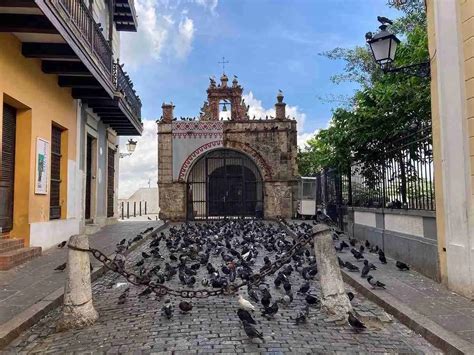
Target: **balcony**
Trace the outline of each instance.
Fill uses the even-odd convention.
[[[137,18],[135,10],[134,0],[115,0],[114,9],[114,21],[116,24],[116,29],[119,31],[128,31],[137,32]]]
[[[63,87],[70,87],[74,99],[80,99],[95,111],[104,122],[116,130],[119,135],[132,135],[141,134],[143,127],[141,120],[141,103],[133,88],[133,84],[119,64],[114,63],[111,45],[102,32],[100,25],[96,23],[89,9],[82,0],[10,0],[0,4],[0,32],[13,32],[22,42],[22,52],[25,57],[41,59],[43,72],[58,75],[58,84]]]

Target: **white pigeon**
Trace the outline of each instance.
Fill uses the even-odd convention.
[[[247,300],[242,297],[242,295],[239,295],[239,299],[238,301],[241,309],[243,309],[249,311],[255,311],[255,307]]]

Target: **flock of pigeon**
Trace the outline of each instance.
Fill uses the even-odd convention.
[[[204,223],[187,223],[170,227],[167,233],[152,233],[150,244],[141,253],[141,258],[131,264],[123,254],[133,244],[143,239],[143,235],[151,231],[151,227],[130,240],[124,239],[118,244],[115,260],[118,266],[133,270],[147,285],[165,285],[169,288],[179,283],[178,289],[220,289],[231,284],[236,285],[244,281],[249,281],[252,275],[269,269],[275,260],[287,256],[296,241],[289,236],[285,228],[277,224],[254,220],[226,220]],[[289,262],[272,275],[267,276],[258,286],[245,286],[239,290],[237,315],[248,337],[263,339],[263,335],[256,327],[256,311],[260,308],[260,316],[270,320],[278,313],[281,307],[290,308],[296,296],[304,300],[304,307],[295,313],[294,321],[296,325],[306,323],[311,308],[320,306],[320,300],[316,294],[311,282],[319,272],[311,246],[307,246],[295,250]],[[356,239],[349,239],[349,244],[340,239],[342,232],[334,230],[333,238],[336,252],[343,252],[348,248],[357,262],[363,261],[362,271],[357,265],[338,257],[340,267],[352,272],[361,272],[361,277],[366,278],[372,288],[385,288],[385,284],[373,278],[371,271],[377,267],[364,258],[364,253],[368,252],[377,253],[381,263],[386,263],[384,252],[376,246],[371,246],[368,241],[358,247]],[[299,238],[312,233],[312,226],[306,223],[288,225]],[[161,310],[163,317],[169,319],[173,318],[176,307],[170,299],[165,299]],[[365,329],[365,325],[349,311],[348,322],[357,332]],[[183,300],[177,305],[180,313],[187,314],[193,310],[192,301]],[[118,304],[126,304],[130,291],[128,286],[118,297]],[[145,297],[154,292],[149,286],[139,293],[138,297]],[[410,270],[407,264],[397,261],[396,266],[401,270]],[[351,302],[355,295],[348,291],[347,295]],[[66,263],[57,268],[64,270]],[[63,247],[67,244],[63,242],[57,247]]]
[[[153,235],[148,247],[141,252],[141,257],[126,268],[131,268],[151,285],[161,284],[176,289],[220,289],[231,284],[235,285],[249,280],[254,273],[261,273],[271,267],[275,260],[286,256],[296,241],[289,236],[285,228],[277,224],[254,220],[226,220],[204,223],[188,223],[169,228],[168,232]],[[239,289],[237,315],[248,338],[258,338],[263,340],[263,335],[256,327],[256,317],[271,319],[284,308],[292,307],[294,299],[298,297],[304,305],[295,314],[293,319],[296,325],[306,323],[311,309],[320,306],[320,301],[312,282],[318,271],[313,249],[308,246],[296,249],[289,262],[272,275],[267,276],[258,286],[246,286]],[[161,310],[164,318],[172,319],[176,310],[176,305],[169,299],[165,299]],[[183,300],[178,303],[177,308],[180,313],[187,314],[193,310],[192,300]],[[349,323],[355,330],[361,330],[366,327],[351,313],[348,317]],[[301,236],[312,232],[311,225],[304,223],[297,226],[296,235]],[[125,304],[130,291],[128,287],[119,295],[118,304]],[[147,287],[137,296],[146,297],[153,292],[152,287]],[[127,246],[125,238],[118,245],[118,257]],[[348,292],[349,299],[355,298],[352,293]],[[121,263],[125,268],[125,261],[119,258]]]

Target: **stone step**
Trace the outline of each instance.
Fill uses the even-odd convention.
[[[0,241],[0,253],[7,252],[12,250],[19,249],[24,247],[24,240],[22,239],[3,239],[1,240]]]
[[[18,249],[12,250],[6,252],[0,253],[0,270],[8,270],[29,260],[37,256],[41,255],[41,247],[26,247]]]

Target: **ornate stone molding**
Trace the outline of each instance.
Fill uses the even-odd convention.
[[[182,182],[186,182],[186,177],[190,168],[197,159],[205,152],[216,148],[223,147],[223,140],[215,140],[217,141],[212,141],[205,144],[199,147],[189,155],[183,163],[180,170],[178,177],[178,181]]]

